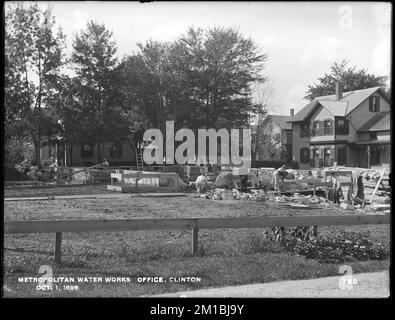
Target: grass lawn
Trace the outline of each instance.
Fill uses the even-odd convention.
[[[218,230],[199,230],[199,252],[197,256],[191,256],[191,231],[147,231],[100,233],[64,233],[62,241],[62,265],[58,266],[53,262],[54,234],[5,235],[4,240],[4,296],[33,297],[41,296],[98,297],[130,297],[214,287],[320,277],[337,275],[340,264],[325,264],[287,252],[279,244],[263,240],[263,229],[216,229]],[[195,217],[232,217],[274,215],[290,215],[290,209],[280,208],[275,204],[250,201],[219,201],[196,198],[191,194],[186,197],[162,198],[87,199],[4,202],[5,220],[100,219]],[[36,290],[37,283],[18,283],[18,277],[39,277],[38,270],[41,265],[52,265],[55,277],[112,276],[130,278],[128,283],[78,283],[79,291],[64,291],[40,292]],[[54,194],[96,194],[105,192],[105,185],[50,189],[46,188],[5,188],[5,197],[50,195]],[[372,225],[347,227],[319,227],[319,233],[333,232],[339,230],[354,231],[370,231],[371,240],[390,244],[390,225]],[[389,269],[390,260],[348,261],[354,273],[376,271]],[[310,210],[292,210],[293,215],[320,214],[340,214],[339,210],[327,209],[318,211]],[[200,282],[173,283],[169,281],[169,277],[189,277],[200,277]],[[164,277],[167,283],[140,283],[137,277]]]

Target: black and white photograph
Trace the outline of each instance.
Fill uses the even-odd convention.
[[[174,302],[156,303],[146,310],[146,319],[164,316],[184,319],[187,315],[248,318],[248,306],[240,300],[224,300],[215,304],[216,298],[390,298],[391,237],[391,130],[392,2],[225,2],[7,1],[3,3],[3,197],[2,298],[148,298],[144,300],[167,298],[215,298],[188,308]]]

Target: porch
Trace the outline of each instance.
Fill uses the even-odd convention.
[[[391,145],[390,141],[360,141],[350,145],[351,165],[360,167],[365,168],[377,168],[386,166],[390,168],[391,160]]]

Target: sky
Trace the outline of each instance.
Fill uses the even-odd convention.
[[[330,65],[343,59],[351,61],[348,65],[366,69],[369,73],[390,76],[391,24],[391,4],[384,2],[322,2],[318,3],[298,2],[169,2],[155,3],[90,1],[92,2],[39,2],[44,9],[49,5],[53,8],[57,25],[61,26],[66,36],[67,44],[67,53],[71,53],[73,36],[86,26],[88,20],[94,20],[104,24],[112,32],[118,48],[119,58],[137,51],[137,43],[143,43],[149,39],[161,41],[175,40],[191,26],[206,28],[216,26],[236,27],[244,35],[252,38],[268,57],[262,74],[270,79],[271,104],[271,113],[288,115],[291,107],[297,112],[308,102],[302,98],[306,95],[307,86],[312,84],[325,73],[330,72]]]

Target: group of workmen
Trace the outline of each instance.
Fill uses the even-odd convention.
[[[241,192],[246,193],[248,192],[248,174],[244,174],[235,176],[232,172],[222,172],[217,176],[213,185],[215,188],[219,188],[231,190],[236,187],[236,180],[240,180]],[[273,179],[273,186],[275,190],[284,191],[284,180],[287,175],[287,168],[285,164],[278,169],[274,172]],[[206,193],[210,188],[207,176],[205,173],[197,177],[196,186],[197,192],[202,193]]]

